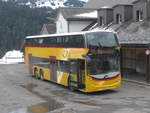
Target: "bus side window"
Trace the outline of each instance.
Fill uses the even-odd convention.
[[[53,47],[57,47],[57,38],[56,37],[52,37],[51,40],[50,45]]]
[[[57,37],[57,47],[63,47],[63,38],[61,37]]]
[[[84,48],[84,39],[82,35],[77,35],[73,38],[75,38],[76,46],[78,48]]]
[[[82,36],[80,35],[75,35],[73,36],[69,36],[68,46],[71,48],[83,48],[84,46],[84,41]]]
[[[32,43],[31,44],[33,45],[30,45],[35,47],[38,46],[38,39],[32,39]]]
[[[43,43],[43,38],[40,38],[38,41],[39,47],[42,47]]]
[[[27,44],[28,42],[28,46],[34,46],[32,44],[32,42],[33,44],[32,39],[28,39]]]
[[[25,44],[27,46],[29,46],[29,39],[26,39]]]
[[[71,38],[72,37],[68,36],[68,40],[66,44],[69,49],[71,46]]]
[[[68,46],[69,48],[69,37],[68,36],[64,36],[63,39],[63,47],[67,48]]]
[[[46,47],[51,47],[49,45],[50,39],[51,38],[47,37],[45,38],[44,38],[43,42],[43,46]]]
[[[70,71],[70,65],[68,61],[59,61],[60,65],[60,71],[69,73]]]

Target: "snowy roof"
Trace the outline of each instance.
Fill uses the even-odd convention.
[[[68,7],[70,8],[66,7],[62,7],[64,8],[59,8],[59,11],[63,16],[66,20],[81,20],[79,19],[83,20],[94,19],[96,18],[90,18],[86,17],[76,16],[75,15],[86,13],[89,13],[94,11],[97,9],[89,8],[82,8]]]
[[[97,10],[94,11],[86,13],[82,13],[80,14],[74,15],[74,17],[87,18],[97,18]]]
[[[101,8],[105,9],[110,8],[112,7],[108,6],[102,6]]]
[[[93,28],[89,29],[92,31],[96,30],[103,31],[116,33],[113,29],[109,28],[108,29],[106,25],[105,27],[96,27],[92,29]]]
[[[149,44],[150,42],[150,22],[146,21],[142,21],[144,22],[134,22],[130,23],[125,29],[123,26],[120,26],[118,30],[117,30],[119,38],[119,42],[122,44]]]

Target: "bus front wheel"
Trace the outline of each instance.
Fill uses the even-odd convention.
[[[40,78],[43,82],[44,78],[44,73],[42,69],[40,69]]]
[[[37,68],[34,68],[34,74],[35,78],[40,78],[38,76],[38,72]]]

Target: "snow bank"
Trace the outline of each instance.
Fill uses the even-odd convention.
[[[4,56],[1,60],[0,58],[0,64],[15,64],[24,62],[23,53],[19,51],[15,50],[11,51],[8,51]]]

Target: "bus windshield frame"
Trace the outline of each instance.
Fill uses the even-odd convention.
[[[85,37],[86,39],[87,44],[87,48],[99,48],[104,47],[108,48],[115,47],[119,46],[119,43],[117,39],[117,35],[115,33],[111,32],[107,32],[103,31],[104,32],[94,32],[86,33]]]
[[[88,56],[89,60],[87,63],[87,67],[89,75],[93,77],[93,78],[100,79],[106,79],[115,77],[120,73],[119,52],[116,48],[119,46],[119,41],[118,43],[117,35],[115,33],[111,32],[107,32],[103,31],[104,32],[91,32],[86,34],[85,36],[86,38],[87,48],[89,48]]]

